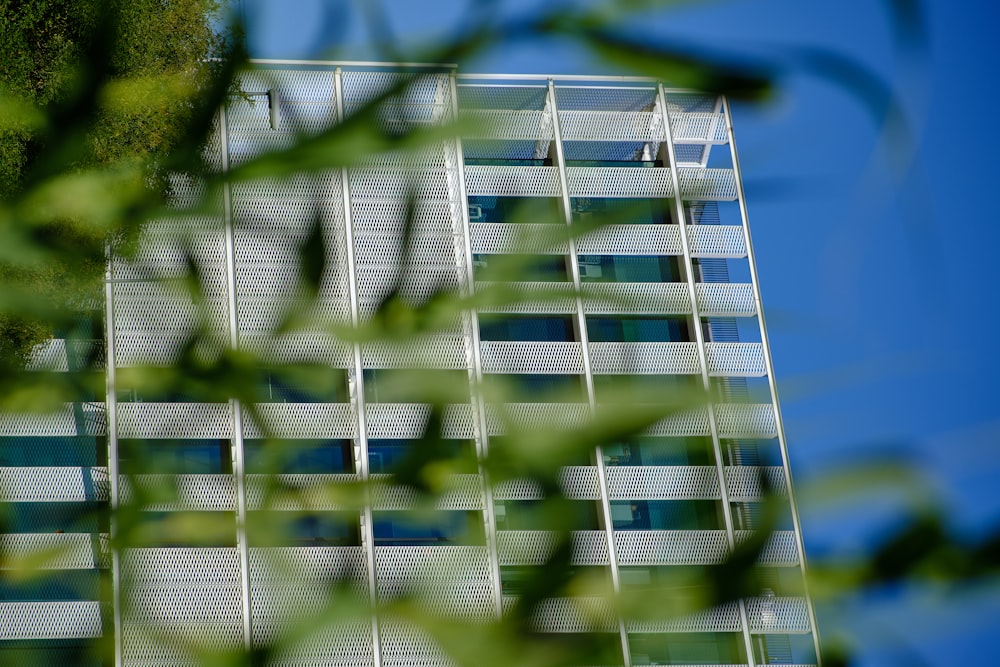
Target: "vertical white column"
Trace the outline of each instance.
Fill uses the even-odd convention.
[[[252,647],[252,637],[248,549],[246,525],[246,483],[241,402],[235,398],[229,399],[232,418],[231,449],[237,508],[236,517],[237,545],[240,568],[240,579],[243,622],[244,647],[249,652]],[[237,350],[239,346],[239,330],[237,305],[235,263],[235,244],[232,214],[232,197],[230,183],[223,181],[223,203],[228,309],[229,342],[232,349]],[[228,134],[226,109],[224,105],[219,111],[220,146],[222,173],[226,174],[229,170],[228,147]]]
[[[357,414],[356,463],[358,476],[364,486],[364,506],[360,528],[362,544],[367,562],[369,595],[372,612],[371,621],[374,667],[381,667],[382,661],[380,645],[380,627],[377,609],[377,596],[371,489],[369,485],[370,477],[363,369],[361,344],[356,340],[351,343],[352,351],[354,380],[353,385],[354,398]],[[360,327],[359,302],[349,175],[348,168],[341,168],[341,179],[345,232],[345,244],[351,324],[355,331]],[[342,68],[337,67],[335,71],[335,82],[334,91],[338,122],[344,122],[345,116]]]
[[[481,390],[483,378],[480,350],[480,340],[478,314],[475,309],[471,308],[463,312],[463,319],[468,323],[467,342],[470,352],[470,372],[471,396],[476,436],[478,470],[482,481],[486,543],[490,563],[495,609],[498,618],[503,614],[502,593],[495,512],[492,489],[486,465],[489,453],[489,436],[484,401]],[[464,275],[460,283],[464,297],[472,297],[475,293],[474,267],[471,246],[471,234],[468,213],[468,199],[465,181],[464,155],[460,136],[456,136],[454,142],[455,157],[460,199],[461,239],[464,258]],[[452,119],[458,120],[459,111],[456,77],[454,71],[449,74]]]
[[[721,447],[710,378],[708,370],[705,341],[697,295],[694,269],[688,236],[687,223],[681,191],[670,116],[662,82],[657,89],[657,102],[661,112],[665,134],[664,146],[668,157],[671,182],[674,198],[674,213],[680,228],[683,268],[686,278],[692,310],[693,330],[696,338],[702,382],[705,396],[717,473],[719,481],[727,539],[731,552],[735,546],[734,524],[725,472],[725,463]],[[745,647],[750,667],[754,667],[755,661],[745,602],[741,597],[738,602]]]
[[[818,665],[822,665],[821,647],[813,604],[809,594],[805,551],[799,515],[791,477],[787,443],[780,411],[778,394],[766,327],[758,276],[749,227],[748,212],[735,139],[730,108],[727,99],[723,98],[722,105],[736,188],[756,310],[757,314],[767,377],[774,415],[779,446],[782,459],[783,471],[802,575],[807,608]]]
[[[582,296],[582,283],[575,239],[570,232],[567,236],[567,245],[570,258],[570,267],[576,298],[576,321],[585,375],[585,381],[591,419],[596,415],[596,398],[589,351],[589,338],[587,330],[586,317]],[[609,557],[609,566],[614,594],[618,596],[621,592],[621,587],[605,466],[602,447],[597,445],[594,452],[596,463],[600,497],[602,522],[604,526]],[[548,80],[548,104],[551,115],[558,170],[562,196],[562,205],[566,227],[572,229],[572,209],[555,88],[553,80]],[[619,613],[618,622],[624,667],[631,667],[631,657],[626,624],[624,619]]]
[[[114,293],[114,262],[113,251],[109,243],[107,249],[107,264],[105,284],[105,350],[106,382],[105,405],[109,491],[109,540],[111,552],[113,639],[114,663],[116,667],[121,667],[123,662],[121,600],[121,576],[120,551],[118,543],[118,518],[120,491],[119,486],[120,476],[117,424],[116,363]]]

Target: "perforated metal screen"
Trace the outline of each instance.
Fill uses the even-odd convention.
[[[734,168],[706,168],[710,151],[728,152],[727,114],[715,96],[665,91],[655,83],[456,80],[454,74],[367,67],[268,67],[242,74],[242,90],[277,94],[234,99],[220,113],[208,159],[221,173],[322,133],[345,116],[363,112],[388,137],[462,121],[469,134],[458,139],[436,137],[415,150],[390,150],[341,167],[231,183],[198,213],[149,223],[134,255],[113,259],[108,347],[115,371],[212,361],[234,346],[257,355],[262,367],[311,366],[329,369],[326,389],[274,371],[253,402],[206,401],[186,396],[147,397],[125,383],[114,387],[107,403],[72,404],[48,415],[0,415],[0,437],[32,439],[88,438],[222,448],[218,471],[122,475],[114,501],[146,514],[213,513],[228,527],[213,547],[168,543],[117,552],[120,607],[101,621],[101,599],[0,602],[0,640],[88,638],[118,632],[117,657],[125,665],[191,663],[201,647],[260,647],[292,637],[297,620],[327,608],[329,589],[360,605],[412,598],[427,613],[488,621],[512,607],[509,569],[539,566],[557,549],[557,534],[517,524],[517,513],[546,497],[537,481],[513,477],[487,488],[482,471],[492,443],[540,429],[586,429],[601,401],[602,378],[647,378],[651,387],[725,386],[736,378],[767,378],[770,366],[765,342],[714,341],[702,318],[738,318],[757,326],[759,296],[752,283],[704,283],[693,274],[696,260],[752,262],[741,217],[695,225],[707,202],[733,202],[741,196]],[[750,539],[755,508],[765,496],[788,500],[786,467],[742,465],[721,454],[730,441],[777,452],[781,426],[774,405],[763,395],[742,403],[687,404],[642,426],[633,444],[616,445],[562,469],[555,486],[598,519],[569,534],[572,565],[600,569],[616,587],[630,586],[637,570],[718,564]],[[533,611],[533,631],[550,634],[601,633],[621,638],[621,663],[631,665],[630,634],[727,633],[744,637],[812,632],[811,610],[803,597],[774,595],[741,600],[671,620],[624,617],[608,600],[583,596],[548,598]],[[454,661],[429,635],[389,612],[371,622],[333,622],[281,646],[271,665],[444,665]],[[120,462],[37,465],[23,457],[0,463],[0,501],[16,506],[108,503]],[[0,542],[6,553],[31,554],[63,546],[44,568],[100,572],[112,562],[104,528],[60,536],[32,529],[30,517]],[[431,428],[446,447],[468,447],[474,466],[438,479],[434,501],[388,475],[391,459]],[[471,299],[461,311],[416,335],[355,340],[345,332],[384,317],[388,303],[399,312],[458,297]],[[418,369],[427,380],[447,371],[465,390],[433,403],[400,393],[393,373]],[[763,567],[800,568],[799,537],[785,525],[769,538],[758,559]],[[249,468],[253,447],[316,452],[308,469],[294,458],[279,474]],[[658,460],[655,448],[699,438],[715,445],[715,461]],[[569,339],[517,338],[529,318],[567,318]],[[65,372],[75,351],[56,340],[37,354],[34,367]],[[318,236],[326,253],[321,277],[309,286],[302,269],[303,246]],[[525,389],[513,399],[492,402],[469,388],[482,376]],[[253,531],[281,514],[310,517],[276,543]],[[548,275],[526,268],[498,283],[490,267],[512,258],[543,263]],[[584,388],[578,400],[534,401],[545,381]],[[196,202],[204,186],[177,176],[173,188],[179,210]],[[420,532],[399,519],[419,505],[440,527]],[[195,299],[179,279],[195,265],[202,293]],[[593,224],[621,201],[641,212]],[[559,211],[554,221],[535,213],[517,213],[524,202]],[[712,508],[712,520],[684,520],[698,502]],[[472,522],[476,539],[457,538],[459,522]],[[489,317],[507,327],[507,334],[484,334]],[[114,430],[106,433],[105,411],[114,409]],[[638,220],[660,205],[669,215]],[[370,482],[361,506],[349,499]],[[636,273],[644,265],[663,273]]]

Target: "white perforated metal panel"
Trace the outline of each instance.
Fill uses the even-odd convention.
[[[349,508],[362,504],[363,493],[358,476],[351,474],[297,474],[265,475],[249,474],[247,478],[247,509],[298,510],[333,510]]]
[[[710,434],[710,429],[708,413],[706,409],[694,409],[675,413],[658,421],[646,431],[646,435],[655,436],[681,437],[694,436],[705,436]]]
[[[552,598],[542,601],[536,608],[532,618],[533,629],[539,632],[558,633],[606,632],[616,632],[618,628],[616,616],[609,600],[602,598],[592,597],[584,598]]]
[[[653,197],[666,198],[674,196],[670,170],[665,168],[601,167],[567,167],[569,193],[574,197],[630,198],[639,197],[649,198]],[[678,170],[682,198],[686,200],[734,200],[736,196],[735,182],[732,170],[724,169],[682,168]]]
[[[774,531],[769,537],[760,553],[759,562],[764,565],[775,566],[795,566],[799,565],[798,549],[793,531]],[[751,540],[754,536],[753,531],[736,531],[735,536],[738,543]]]
[[[397,341],[380,341],[367,343],[362,346],[362,367],[377,369],[400,368],[423,368],[465,369],[468,365],[466,344],[463,336],[442,334],[413,340]]]
[[[241,592],[239,582],[239,560],[236,548],[144,548],[124,550],[122,559],[125,598],[123,608],[123,658],[128,663],[169,662],[190,663],[194,657],[189,651],[188,644],[211,650],[238,649],[243,643]]]
[[[584,372],[582,351],[578,342],[517,342],[483,341],[480,346],[483,373],[516,374],[580,374]]]
[[[710,376],[746,377],[762,377],[766,375],[766,370],[762,345],[758,343],[706,343],[705,348],[708,369]]]
[[[769,404],[718,404],[716,410],[720,438],[772,438],[777,436],[773,406]]]
[[[423,436],[432,409],[428,405],[414,404],[370,403],[366,406],[368,423],[368,437],[374,439],[411,439]],[[474,438],[472,406],[465,404],[447,405],[443,411],[442,431],[441,435],[446,438]]]
[[[605,342],[603,343],[589,343],[591,368],[594,374],[607,374],[620,375],[624,374],[641,375],[645,374],[660,375],[668,374],[677,375],[688,375],[700,373],[700,363],[696,343],[679,342],[675,343]]]
[[[618,314],[627,315],[647,314],[652,315],[677,314],[690,314],[692,310],[687,285],[683,283],[604,283],[584,285],[583,298],[585,312],[589,314],[614,315]],[[725,288],[730,285],[720,285]]]
[[[558,428],[571,428],[583,426],[589,419],[588,405],[582,404],[549,404],[514,403],[501,405],[486,405],[487,424],[490,435],[503,435],[506,431],[505,424],[513,424],[521,429],[537,427]]]
[[[556,535],[547,531],[535,530],[502,530],[497,532],[497,544],[500,565],[536,565],[544,563],[552,554],[556,543]],[[607,537],[604,531],[575,531],[571,532],[572,548],[571,562],[576,565],[603,565],[609,563]]]
[[[718,475],[714,466],[611,466],[606,469],[609,498],[613,500],[668,499],[716,499],[721,497],[719,488]]]
[[[84,435],[105,435],[104,403],[66,403],[57,411],[46,413],[0,413],[0,436],[25,436],[46,437]],[[82,415],[82,420],[77,418],[77,407]]]
[[[600,498],[598,486],[598,472],[596,467],[590,466],[566,466],[561,469],[559,479],[562,492],[565,497],[572,499],[591,500]],[[535,481],[528,479],[515,479],[502,481],[495,486],[493,497],[499,500],[529,500],[540,499],[544,497],[541,488]]]
[[[762,500],[770,494],[776,496],[786,496],[786,491],[783,467],[730,466],[724,469],[731,502]]]
[[[658,115],[648,111],[581,111],[560,109],[559,116],[561,133],[564,141],[602,141],[635,142],[664,141],[664,135],[661,124],[653,121]]]
[[[609,224],[576,240],[577,253],[590,255],[681,255],[680,227],[673,225]],[[519,224],[479,222],[470,225],[472,252],[486,254],[535,252],[560,255],[566,253],[566,231],[557,225],[523,223]],[[687,229],[693,257],[741,258],[746,256],[742,227],[717,225],[696,225]]]
[[[576,303],[572,283],[516,282],[501,285],[490,282],[477,282],[476,304],[480,313],[564,314],[576,313]]]
[[[725,530],[673,530],[671,531],[616,531],[614,536],[618,561],[622,566],[675,565],[710,565],[722,562],[730,553]]]
[[[682,251],[679,226],[672,225],[617,224],[609,224],[583,236],[577,240],[577,252],[581,254],[610,255],[680,255]]]
[[[0,502],[70,502],[103,501],[108,499],[108,475],[106,467],[1,467],[0,472]]]
[[[0,570],[30,562],[30,568],[46,570],[95,569],[107,567],[108,558],[107,534],[75,533],[54,534],[50,533],[0,534],[0,551],[5,559],[0,565]]]
[[[254,405],[254,412],[244,409],[244,438],[261,438],[267,435],[278,438],[302,439],[315,438],[346,438],[355,437],[357,429],[356,420],[350,404],[276,403],[266,403]],[[261,420],[261,425],[250,417],[255,414]]]
[[[470,223],[470,243],[472,252],[479,254],[500,254],[537,253],[563,255],[568,252],[567,231],[562,225],[535,223]]]
[[[120,438],[148,438],[159,439],[166,438],[197,439],[212,438],[219,439],[232,437],[232,408],[227,404],[183,403],[129,403],[118,403],[118,430]]]
[[[747,609],[750,631],[755,634],[791,633],[806,633],[810,631],[810,625],[806,602],[803,598],[768,596],[761,596],[747,599]]]
[[[436,501],[436,508],[446,510],[478,510],[482,508],[482,486],[479,474],[451,475],[443,483],[444,488]],[[371,479],[375,483],[372,489],[372,508],[378,510],[392,510],[412,508],[418,504],[419,496],[415,490],[409,487],[391,484],[391,475],[371,475]]]
[[[703,317],[714,316],[749,317],[756,315],[756,307],[754,303],[752,288],[751,284],[700,283],[695,286],[698,300],[700,313]]]
[[[272,645],[291,634],[298,639],[292,644],[282,643],[272,664],[293,665],[371,665],[373,658],[372,625],[359,619],[349,622],[340,621],[317,624],[317,618],[330,617],[329,607],[339,601],[333,595],[367,595],[367,565],[362,547],[277,547],[273,548],[250,548],[249,555],[252,626],[254,643],[259,646]],[[314,627],[305,637],[296,632],[303,620]]]
[[[393,619],[388,619],[380,623],[380,644],[382,663],[385,667],[411,667],[415,665],[442,667],[455,664],[447,660],[444,653],[427,633],[412,625]]]
[[[401,594],[414,595],[417,603],[434,613],[463,618],[490,618],[494,615],[489,558],[485,547],[457,546],[418,546],[414,547],[375,547],[376,581],[379,596],[383,599],[391,599]]]
[[[207,511],[235,511],[236,501],[235,482],[232,475],[213,474],[149,475],[121,475],[119,483],[121,503],[135,503],[138,495],[150,501],[144,504],[144,509],[157,512],[186,510]],[[138,487],[139,495],[134,491],[133,486]]]
[[[486,166],[468,165],[465,169],[467,195],[472,196],[491,195],[529,197],[556,197],[561,195],[558,172],[555,167],[539,166]]]
[[[96,601],[51,601],[49,602],[0,602],[0,639],[61,639],[94,638],[101,636],[101,620],[100,603]]]
[[[361,583],[367,581],[367,566],[362,547],[279,547],[253,548],[249,548],[249,564],[251,577],[255,583],[279,585],[287,581],[317,584],[318,583],[338,581],[353,581]]]
[[[243,333],[240,338],[242,349],[257,356],[262,364],[269,365],[304,363],[321,363],[336,368],[349,368],[352,361],[351,353],[348,344],[325,333],[296,333],[277,336],[267,333],[263,334]]]
[[[552,136],[551,124],[542,111],[501,109],[463,109],[460,114],[462,120],[472,125],[472,131],[466,134],[469,139],[479,138],[494,138],[533,140],[551,140]]]
[[[676,113],[672,107],[670,113],[670,120],[673,137],[676,143],[685,143],[689,142],[723,144],[727,142],[727,132],[723,113],[692,112],[684,113]]]
[[[738,226],[718,225],[694,225],[687,228],[689,243],[692,257],[701,258],[741,258],[746,256],[745,240],[742,227]]]

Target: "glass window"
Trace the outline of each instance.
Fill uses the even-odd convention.
[[[35,436],[0,437],[0,466],[5,467],[30,466],[87,466],[104,465],[106,461],[106,446],[101,439],[85,436],[43,437]]]
[[[432,397],[448,403],[467,403],[470,399],[469,377],[466,370],[410,368],[408,369],[367,369],[363,371],[365,399],[370,402],[393,403],[426,403]]]
[[[668,317],[588,316],[586,322],[590,342],[685,342],[690,340],[686,317]]]
[[[670,224],[673,220],[673,200],[658,198],[652,199],[600,198],[572,198],[571,203],[574,222],[601,224]]]
[[[668,407],[673,402],[690,406],[690,392],[696,385],[697,376],[659,375],[594,375],[595,398],[598,402],[610,404],[656,404],[661,403]]]
[[[565,220],[561,211],[561,199],[556,197],[511,197],[489,196],[470,196],[468,200],[469,204],[469,218],[471,223],[523,223],[546,224],[564,224]]]
[[[104,524],[106,503],[90,502],[28,502],[6,503],[0,507],[0,517],[6,533],[95,533],[108,528]],[[94,490],[88,488],[88,498]],[[84,478],[85,485],[89,478]]]
[[[526,590],[536,590],[539,585],[538,577],[546,578],[545,586],[550,587],[556,583],[552,578],[558,575],[560,583],[569,584],[575,579],[585,579],[589,581],[604,581],[610,583],[610,574],[606,566],[560,566],[556,572],[551,567],[547,568],[543,566],[500,566],[500,574],[502,591],[504,595],[516,595]]]
[[[615,530],[719,530],[724,526],[719,502],[714,500],[633,500],[631,501],[611,501],[611,514]]]
[[[230,439],[120,439],[119,444],[119,464],[122,472],[128,474],[227,474],[232,472]]]
[[[641,283],[680,282],[680,274],[675,257],[659,256],[579,255],[579,264],[581,280],[585,282],[630,282]]]
[[[634,665],[685,665],[746,664],[741,634],[737,633],[670,633],[666,634],[629,634],[629,643]]]
[[[498,393],[503,395],[511,402],[536,403],[578,403],[586,400],[582,375],[546,374],[506,374],[504,375],[487,375],[484,382],[492,388],[499,389]]]
[[[485,341],[527,341],[550,342],[569,342],[575,340],[575,336],[572,318],[568,316],[556,317],[516,316],[501,316],[481,315],[479,319],[480,331],[480,338]]]
[[[598,517],[597,501],[589,500],[573,500],[560,497],[544,500],[494,500],[494,510],[498,530],[551,530],[565,528],[577,530],[600,530],[601,526]],[[558,521],[563,525],[553,525]]]
[[[0,579],[0,600],[7,602],[23,601],[28,602],[44,601],[95,600],[100,599],[100,574],[98,570],[52,570],[45,572],[44,576],[17,577]]]
[[[249,546],[360,546],[360,523],[357,513],[342,511],[326,511],[302,512],[267,510],[248,511],[247,518],[247,533]]]
[[[261,439],[246,439],[244,444],[245,467],[249,474],[311,474],[354,473],[350,439],[310,440],[278,439],[267,440]]]
[[[410,546],[444,544],[475,545],[483,544],[484,539],[484,530],[481,513],[461,511],[437,511],[423,514],[401,511],[375,511],[373,515],[373,529],[376,546]]]
[[[139,515],[139,520],[131,535],[132,545],[147,547],[236,547],[236,512],[204,511],[141,511]]]
[[[327,368],[291,366],[265,373],[258,394],[262,402],[275,403],[349,403],[349,396],[346,370]]]
[[[568,282],[567,257],[560,255],[504,254],[475,254],[474,259],[475,280],[491,281],[546,282]]]
[[[715,465],[711,437],[672,437],[638,436],[633,438],[604,446],[603,451],[606,465],[619,466],[692,466]]]
[[[369,464],[371,473],[394,473],[398,471],[409,471],[418,466],[424,466],[432,462],[442,466],[448,474],[472,474],[477,472],[477,466],[474,441],[462,439],[443,439],[435,438],[429,441],[409,439],[373,439],[368,441]]]

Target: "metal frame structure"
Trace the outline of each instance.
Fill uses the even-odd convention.
[[[672,415],[649,428],[647,437],[710,440],[713,465],[624,464],[598,445],[589,465],[564,467],[562,481],[565,497],[594,504],[598,526],[573,532],[573,565],[605,568],[615,594],[656,568],[717,563],[746,539],[751,526],[737,524],[735,506],[749,515],[769,482],[786,500],[792,529],[775,532],[760,557],[763,569],[805,572],[805,561],[728,103],[638,77],[459,74],[445,64],[258,61],[243,82],[283,107],[278,115],[242,98],[219,112],[218,134],[207,155],[220,172],[338,122],[396,83],[407,83],[381,105],[377,121],[390,128],[443,123],[461,117],[480,124],[470,135],[433,143],[415,153],[375,156],[362,165],[285,179],[224,185],[215,217],[151,224],[137,257],[109,259],[106,301],[107,394],[87,426],[61,418],[0,415],[0,438],[107,437],[108,466],[45,467],[27,464],[0,467],[0,502],[111,502],[111,543],[116,544],[116,510],[143,485],[167,482],[177,498],[145,510],[214,512],[234,517],[233,545],[211,547],[177,544],[76,555],[53,568],[111,569],[110,619],[103,630],[93,619],[99,600],[0,600],[0,652],[5,640],[90,638],[112,631],[116,664],[181,664],[192,657],[159,641],[165,635],[214,646],[252,648],[279,636],[296,613],[318,603],[310,591],[334,578],[351,580],[373,609],[416,582],[434,610],[466,617],[497,618],[512,601],[504,573],[545,560],[551,535],[501,526],[509,508],[540,498],[531,484],[491,484],[485,469],[493,439],[512,423],[587,423],[601,403],[596,379],[604,374],[694,378],[711,400],[704,408]],[[443,409],[442,437],[475,445],[477,473],[457,476],[437,506],[438,515],[480,517],[483,543],[414,542],[394,522],[413,502],[370,467],[375,451],[419,438],[432,408],[422,404],[380,402],[375,392],[385,371],[415,367],[468,374],[469,399]],[[346,376],[349,393],[338,402],[276,401],[254,405],[122,400],[117,370],[145,364],[168,365],[196,327],[207,328],[220,348],[251,350],[269,363],[317,361]],[[622,666],[650,664],[636,637],[725,634],[741,647],[744,665],[791,664],[808,643],[818,663],[819,645],[814,611],[807,594],[743,599],[692,617],[643,625],[609,608],[596,620],[578,612],[594,600],[552,599],[538,610],[538,633],[604,633],[620,643]],[[562,290],[567,298],[465,310],[454,325],[405,350],[383,342],[337,340],[328,326],[361,327],[394,286],[402,299],[417,304],[442,287],[474,303],[480,283],[474,266],[506,253],[564,259],[566,283],[520,283],[522,289]],[[427,637],[373,611],[370,625],[326,630],[290,658],[330,665],[441,665],[447,660]],[[353,529],[358,542],[254,546],[251,514],[289,509],[342,517],[348,510],[321,496],[306,508],[310,488],[360,482],[367,494]],[[228,441],[232,473],[124,476],[119,465],[119,441],[140,443]],[[350,469],[283,473],[278,486],[300,493],[269,496],[268,478],[249,469],[247,452],[267,435],[279,442],[347,442]],[[316,325],[292,336],[269,336],[284,308],[298,297],[297,247],[318,219],[330,255],[317,298],[303,317]],[[489,405],[480,389],[493,376],[576,376],[584,388],[582,403]],[[572,323],[573,340],[482,340],[480,315],[563,318]],[[662,201],[671,219],[654,224],[619,222],[583,233],[575,226],[578,210],[610,200]],[[539,197],[558,202],[564,234],[553,244],[552,225],[481,219],[480,201]],[[682,319],[692,340],[592,340],[592,319]],[[697,529],[639,525],[637,506],[691,501],[715,503],[722,527]],[[585,255],[625,266],[653,256],[676,265],[680,279],[595,281],[580,266]],[[204,305],[192,304],[168,286],[186,267],[187,257],[198,264],[205,288]],[[757,377],[767,384],[769,403],[725,402],[717,392]],[[745,284],[706,280],[710,263],[746,262],[751,280]],[[52,540],[26,530],[2,537],[2,547],[30,553]],[[746,463],[731,453],[760,447],[780,452],[780,467]],[[724,339],[725,321],[755,321],[759,342]],[[199,197],[199,184],[177,181],[179,207]],[[420,261],[404,267],[399,249],[406,234]],[[730,167],[708,167],[711,151],[725,151]],[[698,212],[720,209],[717,221]]]

